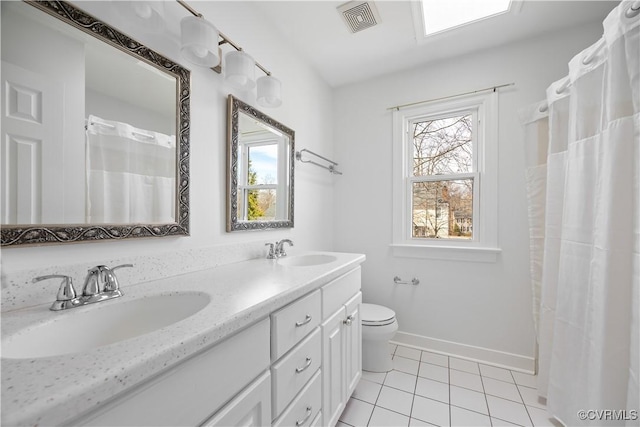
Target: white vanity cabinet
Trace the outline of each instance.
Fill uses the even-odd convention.
[[[357,267],[320,288],[271,315],[272,323],[272,390],[274,426],[309,426],[314,425],[334,426],[361,377],[361,339],[360,308],[362,300],[361,291],[361,268]]]
[[[361,364],[362,335],[360,315],[360,309],[362,298],[360,290],[361,282],[361,272],[359,267],[322,287],[323,305],[322,342],[323,406],[324,426],[335,426],[347,402],[362,375]]]
[[[361,376],[361,336],[360,313],[361,299],[361,267],[356,268],[273,312],[266,318],[225,339],[219,343],[192,356],[184,362],[122,393],[89,414],[68,420],[65,424],[89,426],[105,425],[168,426],[263,426],[286,427],[334,426]]]

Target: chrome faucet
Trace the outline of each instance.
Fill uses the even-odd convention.
[[[119,288],[119,284],[116,276],[114,270],[124,267],[133,267],[133,264],[124,264],[111,268],[101,265],[89,269],[84,284],[82,292],[82,298],[86,301],[85,304],[116,298],[123,295]]]
[[[276,258],[283,257],[287,255],[282,244],[287,243],[291,246],[294,246],[293,242],[289,239],[284,239],[275,243],[275,253],[274,253]]]
[[[82,295],[78,297],[72,281],[71,277],[63,275],[49,275],[37,277],[33,279],[33,283],[43,280],[55,278],[62,278],[56,299],[49,310],[58,311],[119,297],[123,295],[116,276],[114,270],[124,267],[133,267],[133,264],[124,264],[111,268],[101,265],[89,269],[84,284],[82,291]]]

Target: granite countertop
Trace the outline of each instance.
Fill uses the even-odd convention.
[[[1,424],[7,426],[28,426],[57,424],[99,407],[101,403],[219,341],[267,316],[274,311],[354,268],[364,261],[365,255],[327,252],[313,252],[333,255],[337,260],[323,265],[299,267],[282,266],[275,260],[255,259],[153,281],[132,285],[121,283],[124,297],[60,312],[49,311],[50,303],[2,314],[2,337],[6,337],[26,327],[93,310],[135,299],[182,292],[196,292],[208,294],[210,301],[201,311],[177,323],[147,334],[81,353],[33,359],[16,359],[2,358],[2,407]]]

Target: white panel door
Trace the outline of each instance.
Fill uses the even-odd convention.
[[[345,377],[347,398],[351,396],[357,385],[362,375],[362,331],[360,310],[362,301],[362,295],[360,292],[345,304],[346,308],[347,317],[350,321],[345,323],[344,333],[345,337]]]
[[[1,74],[2,78],[2,183],[1,187],[2,207],[2,224],[35,224],[39,223],[54,224],[64,222],[64,185],[63,112],[60,101],[64,95],[63,85],[57,85],[44,75],[24,69],[2,60]]]
[[[323,424],[329,426],[335,426],[343,410],[346,396],[344,362],[345,352],[344,327],[343,323],[346,317],[344,306],[326,320],[322,325],[322,350],[323,354],[321,371],[323,376],[322,387],[323,398],[322,405],[322,410],[324,418]]]

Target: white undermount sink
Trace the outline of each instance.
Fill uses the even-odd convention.
[[[297,255],[284,257],[279,259],[278,263],[284,266],[298,267],[311,266],[315,266],[330,263],[336,261],[337,259],[335,256],[322,254],[306,254],[302,255]]]
[[[206,293],[192,292],[171,293],[138,298],[126,301],[126,296],[110,301],[93,304],[82,308],[75,308],[59,312],[52,312],[50,321],[25,328],[2,339],[2,358],[30,359],[78,353],[109,345],[155,331],[183,320],[203,309],[211,299]]]

